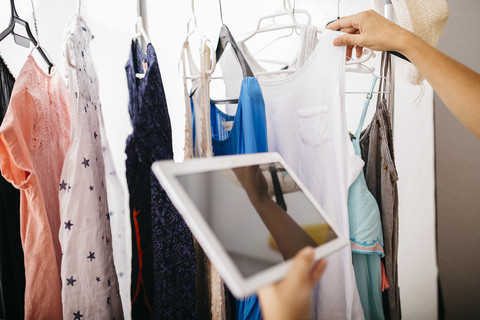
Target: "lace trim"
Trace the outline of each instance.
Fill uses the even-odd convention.
[[[383,256],[385,255],[383,246],[377,236],[377,239],[370,242],[365,241],[361,242],[357,241],[354,239],[350,238],[351,244],[351,248],[352,252],[357,253],[378,254],[379,254]]]
[[[33,126],[32,141],[32,148],[37,149],[41,148],[65,137],[64,126],[58,125],[63,121],[66,103],[65,100],[67,97],[66,90],[63,86],[64,84],[55,68],[52,74],[45,74],[37,64],[32,56],[30,55],[20,73],[21,75],[20,83],[26,88],[27,92],[33,101],[37,112],[37,120]]]
[[[184,158],[187,159],[193,158],[193,151],[191,145],[192,145],[191,138],[191,132],[190,132],[188,124],[186,124],[185,127],[185,136],[184,153]]]

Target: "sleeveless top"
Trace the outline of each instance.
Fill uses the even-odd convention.
[[[127,140],[126,153],[127,180],[130,193],[130,201],[132,236],[132,319],[185,319],[195,318],[195,251],[191,233],[182,218],[173,205],[151,170],[151,166],[154,161],[173,158],[171,125],[159,66],[156,53],[152,44],[148,44],[145,55],[137,41],[133,41],[129,60],[126,67],[129,90],[129,109],[133,130]],[[140,79],[136,77],[136,73],[144,73],[144,78]]]
[[[269,151],[276,151],[280,153],[336,224],[345,237],[349,237],[349,227],[347,201],[349,187],[355,181],[364,163],[355,153],[349,138],[346,122],[344,101],[345,47],[333,47],[333,41],[340,33],[329,30],[322,30],[311,53],[302,65],[291,74],[278,76],[257,75],[265,102]],[[356,285],[350,248],[345,248],[327,257],[329,266],[316,289],[314,300],[314,317],[322,319],[340,318],[352,319],[363,318],[363,313]],[[240,89],[237,83],[241,76],[240,69],[227,61],[222,66],[222,70],[230,76],[225,79],[226,95],[231,96],[237,94]],[[239,47],[255,73],[264,71],[247,49],[245,45],[240,43]],[[230,61],[235,58],[230,51],[227,56]]]
[[[210,98],[209,84],[211,73],[209,73],[209,49],[204,40],[204,49],[201,55],[201,64],[200,77],[192,81],[192,92],[189,96],[185,80],[184,82],[187,117],[185,155],[187,155],[188,146],[200,146],[201,150],[192,152],[196,155],[203,154],[210,156],[263,152],[268,150],[266,130],[265,107],[261,90],[256,78],[252,77],[252,71],[244,59],[227,27],[222,25],[219,42],[219,47],[222,53],[227,43],[231,44],[237,54],[236,63],[241,66],[244,77],[240,82],[242,89],[238,99],[238,107],[234,116],[227,115],[218,108]],[[210,316],[214,317],[220,313],[223,318],[230,316],[229,309],[230,309],[228,295],[225,291],[222,284],[214,281],[218,274],[212,267],[208,272],[212,273],[207,281],[213,296],[218,294],[225,305],[219,305],[213,299]],[[199,71],[193,62],[188,43],[185,43],[181,58],[183,63],[184,79],[186,79],[185,66],[185,51],[189,58],[190,72],[197,75]],[[243,301],[237,301],[236,306],[236,318],[241,319],[246,318],[246,312],[243,316]],[[252,305],[258,318],[260,317],[260,310],[255,295]],[[212,154],[203,152],[212,149]],[[206,141],[205,137],[210,137],[210,141]],[[224,73],[224,78],[229,75]],[[200,122],[200,127],[196,124]]]
[[[61,222],[59,237],[63,255],[61,267],[63,315],[65,319],[74,317],[124,319],[117,275],[114,263],[110,222],[110,212],[108,207],[102,146],[102,140],[107,138],[101,136],[99,122],[100,104],[98,90],[98,81],[91,57],[89,44],[93,37],[90,30],[81,16],[76,14],[70,18],[65,31],[65,53],[75,67],[66,66],[68,74],[68,84],[70,91],[71,120],[70,145],[65,158],[59,185],[60,214]]]
[[[364,172],[367,186],[379,204],[382,224],[385,256],[383,260],[385,267],[385,273],[390,287],[383,292],[385,317],[389,319],[401,319],[401,307],[398,283],[398,267],[397,263],[398,253],[398,228],[399,224],[398,207],[398,192],[397,185],[398,175],[395,164],[392,125],[392,121],[386,97],[385,95],[378,97],[375,113],[369,125],[362,133],[359,139],[362,153],[362,158],[365,162]],[[390,67],[390,60],[386,58],[386,54],[382,53],[382,60],[381,71],[384,76]],[[385,87],[385,82],[381,81],[380,88]]]
[[[180,61],[182,67],[186,115],[185,132],[184,159],[189,159],[195,157],[209,157],[213,156],[211,140],[210,121],[210,67],[210,58],[211,50],[209,46],[210,42],[204,35],[200,35],[200,70],[195,64],[191,51],[188,39],[183,43]],[[195,308],[197,319],[223,319],[227,318],[228,301],[224,284],[220,276],[196,240],[194,240],[196,255],[196,306]],[[191,77],[195,77],[191,80],[191,88],[188,87],[187,80],[187,61]]]
[[[380,213],[378,205],[375,199],[368,189],[365,180],[363,169],[355,181],[350,187],[348,193],[348,208],[351,249],[353,253],[376,254],[384,256],[382,227],[380,217]],[[361,156],[360,143],[359,139],[370,101],[372,97],[372,93],[378,77],[374,76],[371,90],[366,99],[359,123],[352,141],[356,155]]]
[[[376,200],[370,192],[367,187],[363,170],[362,170],[353,184],[349,187],[348,200],[350,230],[350,238],[352,253],[353,264],[355,273],[357,286],[364,313],[366,319],[384,319],[382,295],[382,266],[381,259],[384,255],[383,242],[383,235],[380,217],[380,212]],[[356,154],[361,155],[359,138],[364,122],[369,104],[372,97],[373,90],[377,81],[376,75],[373,80],[370,92],[367,96],[358,126],[352,141]]]
[[[213,151],[214,155],[225,155],[240,154],[264,152],[268,151],[266,128],[265,107],[262,94],[261,89],[256,78],[252,77],[247,77],[242,80],[241,90],[237,110],[235,116],[230,116],[224,113],[214,105],[211,106],[211,124]]]

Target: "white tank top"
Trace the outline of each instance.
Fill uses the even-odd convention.
[[[294,73],[280,76],[267,76],[257,75],[265,100],[269,151],[279,152],[309,189],[346,238],[349,239],[349,228],[347,203],[349,186],[353,183],[363,166],[363,161],[355,154],[349,138],[345,114],[344,92],[345,74],[345,47],[333,47],[333,40],[341,33],[324,29],[319,35],[307,29],[304,37]],[[328,266],[320,282],[315,298],[315,318],[324,319],[363,319],[363,313],[356,286],[350,248],[346,248],[328,257]],[[220,62],[224,77],[227,96],[235,96],[239,94],[238,82],[242,75],[231,49]],[[254,73],[265,71],[255,60],[243,43],[238,44]],[[317,44],[312,46],[311,41],[317,42],[315,37],[319,38]],[[233,105],[227,112],[233,112]]]

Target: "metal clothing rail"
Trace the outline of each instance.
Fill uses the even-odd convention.
[[[385,75],[390,81],[390,92],[388,96],[388,102],[389,110],[391,118],[392,133],[394,136],[394,100],[395,76],[394,78],[395,72],[395,67],[391,58],[391,52],[388,53],[386,58],[387,60],[386,62],[389,66],[387,74]],[[384,0],[384,11],[385,17],[391,21],[393,21],[393,14],[394,10],[393,5],[391,0]],[[405,58],[407,61],[409,60]]]

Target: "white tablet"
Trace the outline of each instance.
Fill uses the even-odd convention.
[[[292,257],[305,246],[310,245],[315,247],[315,258],[320,259],[347,245],[349,241],[341,235],[320,206],[278,153],[253,154],[193,159],[180,163],[169,161],[159,161],[152,164],[152,169],[177,209],[232,293],[238,298],[244,297],[282,278],[289,269]]]

